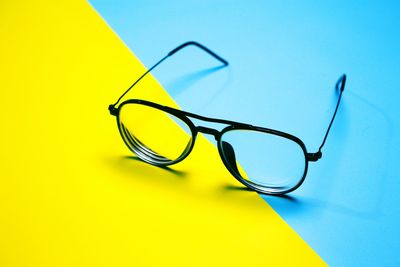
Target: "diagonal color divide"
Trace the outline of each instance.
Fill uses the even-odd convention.
[[[9,2],[1,4],[0,15],[2,92],[2,120],[1,145],[2,177],[0,187],[0,266],[207,266],[326,265],[321,259],[256,193],[230,189],[239,186],[224,168],[214,147],[204,139],[200,138],[192,155],[173,169],[156,168],[138,161],[127,151],[118,135],[115,122],[107,113],[107,105],[133,80],[145,70],[143,66],[85,1],[68,1],[62,2],[46,1],[38,3]],[[175,106],[173,101],[151,76],[131,96]]]

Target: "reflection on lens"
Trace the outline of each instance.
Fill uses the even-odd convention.
[[[192,142],[192,134],[189,126],[179,118],[161,110],[141,104],[132,103],[121,106],[119,116],[119,125],[121,134],[128,147],[141,159],[152,164],[161,165],[167,165],[173,163],[186,153],[190,147]]]
[[[300,182],[305,172],[306,164],[305,154],[301,146],[292,140],[273,134],[252,130],[231,130],[224,133],[221,138],[221,146],[224,160],[234,172],[247,181],[257,187],[261,186],[263,190],[272,193],[277,193],[292,189],[295,186]]]

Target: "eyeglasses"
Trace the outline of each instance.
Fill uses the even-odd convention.
[[[281,195],[295,190],[304,182],[307,172],[309,162],[317,162],[321,157],[323,148],[337,112],[346,81],[346,74],[342,75],[337,82],[335,87],[339,92],[337,104],[322,142],[317,152],[308,154],[305,144],[298,138],[285,132],[233,121],[206,117],[144,100],[136,99],[129,99],[119,104],[122,98],[145,76],[166,59],[185,47],[192,45],[201,49],[220,61],[226,67],[228,62],[206,47],[196,42],[187,42],[174,49],[149,69],[122,94],[116,102],[108,107],[111,115],[116,116],[119,132],[127,147],[143,161],[156,166],[166,166],[180,162],[190,154],[195,143],[196,138],[199,133],[213,135],[217,143],[217,147],[222,161],[231,174],[240,182],[249,188],[261,193],[275,195]],[[206,122],[216,123],[226,125],[221,131],[209,127],[197,126],[192,122],[191,118]]]

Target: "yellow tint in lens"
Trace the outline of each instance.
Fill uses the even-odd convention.
[[[183,120],[162,110],[141,104],[135,103],[124,104],[120,109],[119,116],[119,128],[122,136],[126,144],[138,157],[147,162],[156,165],[168,165],[180,160],[189,152],[193,141],[191,129]]]

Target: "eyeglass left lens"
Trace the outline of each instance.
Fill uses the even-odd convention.
[[[147,162],[156,165],[167,165],[175,163],[185,156],[189,151],[193,141],[191,129],[183,120],[173,115],[158,109],[146,105],[135,103],[131,103],[121,106],[119,114],[119,128],[124,141],[131,151],[135,153],[138,157]]]

